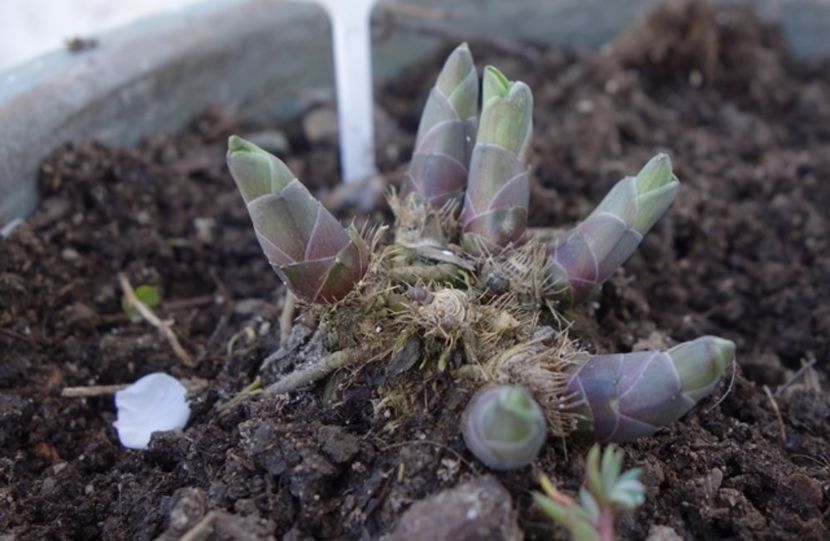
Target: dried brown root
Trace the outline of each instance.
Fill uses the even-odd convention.
[[[118,274],[119,282],[129,306],[135,309],[144,320],[156,327],[169,344],[172,350],[185,366],[192,367],[195,363],[192,358],[182,346],[172,328],[172,321],[168,320],[161,320],[152,310],[152,309],[138,299],[134,290],[124,274]]]
[[[262,385],[262,380],[260,377],[256,377],[254,381],[223,404],[218,407],[218,411],[220,414],[231,409],[238,404],[263,392]]]
[[[410,284],[434,282],[437,283],[448,283],[463,279],[463,270],[454,264],[448,263],[440,263],[436,265],[410,265],[394,267],[389,270],[389,279],[394,283],[403,283]]]
[[[458,225],[457,216],[460,209],[458,200],[449,200],[439,209],[435,209],[424,199],[412,194],[400,198],[396,192],[392,191],[387,196],[387,201],[395,216],[395,244],[409,248],[414,248],[422,246],[444,247],[450,239],[458,235]]]
[[[128,387],[128,384],[115,384],[111,385],[99,385],[75,387],[67,387],[61,390],[61,397],[72,398],[80,398],[112,395]]]
[[[516,384],[524,386],[529,389],[545,412],[551,435],[564,436],[575,430],[578,419],[567,406],[570,398],[567,394],[566,388],[568,379],[573,368],[581,362],[582,353],[568,337],[566,332],[557,332],[550,328],[543,327],[537,331],[532,339],[509,348],[482,367],[479,375],[486,381],[503,384]]]
[[[482,275],[485,281],[495,277],[499,277],[507,280],[509,284],[509,289],[521,303],[528,304],[537,309],[545,306],[545,299],[551,298],[554,293],[550,273],[551,264],[548,257],[546,245],[532,237],[523,245],[498,256],[487,256],[482,264]]]
[[[290,373],[268,386],[265,391],[272,394],[282,394],[292,392],[322,379],[336,370],[358,361],[360,357],[358,349],[345,349],[330,354],[315,361],[302,368]]]

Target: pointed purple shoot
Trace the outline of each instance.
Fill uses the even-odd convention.
[[[550,249],[552,289],[556,297],[565,304],[576,304],[590,297],[633,254],[643,237],[667,210],[675,199],[680,184],[672,172],[671,161],[667,155],[659,154],[648,162],[636,177],[626,177],[616,184],[590,216],[569,233],[564,240]]]
[[[282,161],[251,143],[237,136],[230,136],[227,157],[229,169],[246,203],[259,242],[274,270],[292,291],[300,298],[310,302],[331,302],[341,299],[353,289],[368,268],[368,248],[354,227],[346,231],[334,217],[305,187],[293,174]]]
[[[532,134],[532,117],[533,99],[531,89],[522,82],[509,81],[503,74],[490,65],[484,70],[483,87],[483,103],[476,143],[472,154],[468,184],[461,220],[463,230],[462,245],[470,254],[500,253],[504,248],[519,243],[526,229],[530,189],[528,170],[528,158]]]
[[[705,336],[689,342],[682,343],[666,351],[651,351],[593,356],[572,375],[567,385],[575,411],[582,415],[599,442],[625,442],[649,435],[681,418],[700,400],[711,393],[735,359],[735,344],[728,340],[713,336]]]
[[[412,160],[402,188],[402,197],[414,193],[430,203],[433,208],[439,209],[449,201],[460,200],[467,182],[468,166],[475,136],[478,102],[478,78],[472,56],[466,42],[455,49],[447,59],[434,87],[431,91],[421,118]]]

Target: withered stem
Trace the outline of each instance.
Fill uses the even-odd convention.
[[[62,397],[73,398],[93,397],[111,395],[126,388],[128,384],[113,384],[109,385],[96,385],[90,386],[68,387],[62,389],[61,394]]]
[[[414,284],[418,282],[450,282],[458,276],[460,269],[455,265],[448,263],[442,263],[440,264],[427,266],[417,265],[411,265],[396,267],[390,269],[389,276],[393,282],[402,283]]]
[[[331,354],[318,360],[307,366],[296,370],[270,385],[266,388],[266,392],[274,394],[281,394],[288,393],[320,380],[336,370],[354,362],[359,358],[357,349],[346,349]]]
[[[296,307],[296,297],[290,290],[286,292],[286,297],[279,321],[280,327],[280,344],[283,345],[287,342],[292,330]]]
[[[119,282],[125,296],[130,306],[136,309],[143,319],[158,329],[165,338],[176,355],[186,366],[191,367],[195,365],[192,358],[182,346],[172,328],[171,322],[162,320],[145,304],[137,298],[134,290],[124,274],[118,274]]]

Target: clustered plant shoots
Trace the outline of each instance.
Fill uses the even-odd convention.
[[[703,337],[666,350],[591,356],[568,337],[570,309],[594,295],[631,254],[672,203],[680,187],[667,155],[659,153],[634,176],[622,179],[583,222],[553,243],[526,234],[530,192],[529,159],[532,137],[532,91],[523,81],[512,81],[491,65],[483,70],[479,115],[479,79],[466,43],[451,52],[429,96],[418,130],[414,154],[400,193],[390,193],[389,201],[396,218],[394,240],[381,238],[384,230],[367,240],[353,227],[343,228],[279,159],[235,135],[229,140],[228,165],[246,203],[260,244],[277,274],[298,299],[312,325],[311,338],[288,340],[266,361],[261,372],[267,392],[292,392],[347,366],[379,371],[376,408],[391,412],[389,429],[426,394],[446,392],[448,386],[479,389],[463,415],[462,434],[471,452],[492,469],[513,469],[532,463],[548,436],[562,437],[584,430],[601,442],[622,442],[649,435],[679,418],[713,390],[734,361],[735,344],[719,337]],[[592,480],[587,489],[600,513],[616,505],[610,481],[597,486]],[[617,483],[619,457],[608,450],[601,470]]]
[[[622,473],[623,453],[610,444],[602,453],[599,445],[594,445],[588,453],[586,460],[584,487],[580,488],[578,500],[560,492],[544,473],[540,478],[540,485],[545,493],[534,492],[533,497],[537,506],[556,523],[568,529],[574,541],[614,541],[615,536],[616,523],[620,513],[633,510],[644,502],[645,488],[639,480],[641,471],[638,467]]]

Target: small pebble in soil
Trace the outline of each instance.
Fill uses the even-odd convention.
[[[493,541],[519,541],[523,535],[518,525],[510,494],[495,477],[487,475],[440,492],[416,503],[403,514],[397,527],[384,541],[470,541],[486,539]]]

